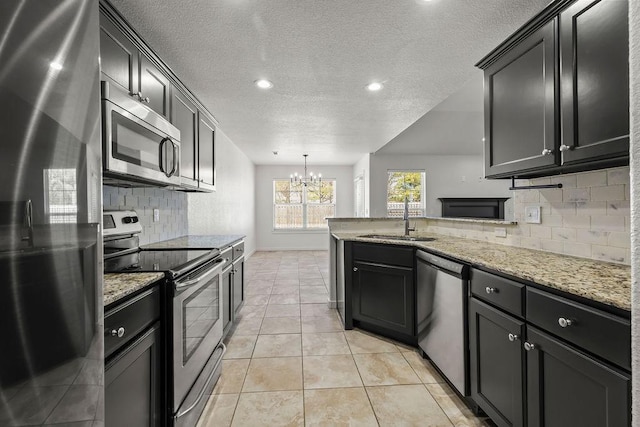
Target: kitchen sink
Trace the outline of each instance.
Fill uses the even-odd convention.
[[[408,236],[400,235],[392,235],[370,234],[362,235],[358,237],[389,240],[414,241],[420,241],[424,242],[437,240],[435,238],[429,237]]]

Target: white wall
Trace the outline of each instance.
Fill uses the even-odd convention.
[[[256,196],[256,222],[257,250],[327,250],[329,245],[328,230],[316,231],[303,231],[297,232],[273,230],[273,179],[287,179],[292,172],[304,173],[300,164],[284,166],[274,166],[260,165],[256,166],[255,182]],[[353,166],[318,166],[308,168],[315,173],[321,173],[323,178],[336,179],[336,217],[352,217],[354,208],[353,199]]]
[[[368,217],[370,214],[370,162],[371,154],[368,153],[356,163],[353,168],[353,178],[354,182],[358,176],[363,175],[364,177],[364,216]],[[354,202],[355,205],[355,199]]]
[[[630,125],[631,139],[631,173],[631,245],[632,287],[632,387],[632,400],[633,404],[632,413],[632,425],[636,426],[640,425],[640,330],[639,326],[640,318],[640,188],[640,1],[629,1],[630,50],[630,99],[631,121]]]
[[[216,191],[212,193],[190,193],[188,197],[188,226],[189,234],[246,234],[245,247],[245,253],[250,254],[256,249],[255,214],[255,166],[243,152],[239,150],[219,128],[216,132],[216,182]]]
[[[440,155],[393,155],[375,154],[370,157],[370,217],[386,217],[387,177],[388,170],[399,169],[424,169],[426,173],[426,200],[427,216],[441,216],[441,204],[438,198],[449,197],[514,197],[508,189],[510,182],[506,180],[485,180],[483,171],[484,159],[482,155],[463,156],[457,155],[444,156]],[[512,211],[504,213],[506,217],[511,219]],[[513,205],[508,203],[506,209]]]

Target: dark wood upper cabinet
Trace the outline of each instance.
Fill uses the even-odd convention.
[[[628,164],[629,137],[628,0],[555,0],[476,65],[485,72],[485,175],[489,178],[548,176],[561,173],[576,172]]]
[[[629,155],[629,106],[628,41],[628,1],[612,0],[579,0],[560,14],[560,38],[562,57],[562,141],[562,163],[568,164],[588,161],[594,159],[604,159]]]
[[[156,112],[168,118],[169,116],[169,103],[170,83],[168,79],[152,61],[143,54],[140,54],[140,65],[139,92],[140,100],[145,103]]]
[[[207,118],[204,114],[200,113],[198,121],[199,147],[198,163],[199,175],[199,188],[206,190],[215,190],[215,127],[212,121]]]
[[[102,74],[102,78],[118,86],[129,94],[137,93],[138,87],[139,50],[121,31],[111,20],[102,13],[100,15],[100,65]]]
[[[553,20],[532,34],[485,70],[485,173],[487,177],[509,175],[521,171],[531,170],[556,165],[559,158],[555,149],[556,131],[556,36],[556,20]]]
[[[181,136],[181,163],[180,167],[181,179],[181,186],[189,188],[198,188],[197,150],[198,144],[198,111],[196,107],[186,96],[176,89],[173,89],[171,97],[171,123],[180,130]]]

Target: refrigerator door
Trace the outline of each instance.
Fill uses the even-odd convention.
[[[100,235],[101,207],[101,174],[98,1],[88,0],[41,1],[3,0],[0,4],[0,128],[2,132],[0,168],[0,334],[2,341],[0,355],[0,426],[65,424],[100,425],[103,421],[102,245]]]

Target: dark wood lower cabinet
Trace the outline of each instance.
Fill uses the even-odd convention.
[[[161,426],[162,422],[161,403],[162,377],[160,344],[161,340],[160,322],[156,322],[153,326],[130,344],[106,361],[105,368],[105,425],[109,427],[119,427],[123,426],[138,427]]]
[[[622,427],[630,425],[630,378],[627,374],[610,367],[546,334],[532,327],[527,327],[527,342],[534,345],[533,349],[527,352],[527,374],[528,426],[561,427],[570,426],[593,427]]]
[[[232,266],[228,266],[222,273],[222,282],[223,304],[223,326],[224,334],[225,336],[232,325],[233,315],[234,314],[232,298],[233,291],[232,286]]]
[[[241,260],[236,260],[233,264],[233,274],[232,278],[233,284],[233,309],[236,314],[241,307],[244,301],[244,258],[240,259]]]
[[[404,338],[415,335],[415,286],[413,278],[414,272],[412,268],[356,261],[353,264],[352,289],[352,320],[361,322],[390,331],[399,333],[398,338]]]
[[[524,426],[524,352],[521,339],[525,332],[525,323],[471,297],[469,305],[469,332],[471,395],[476,404],[485,411],[498,426]]]

